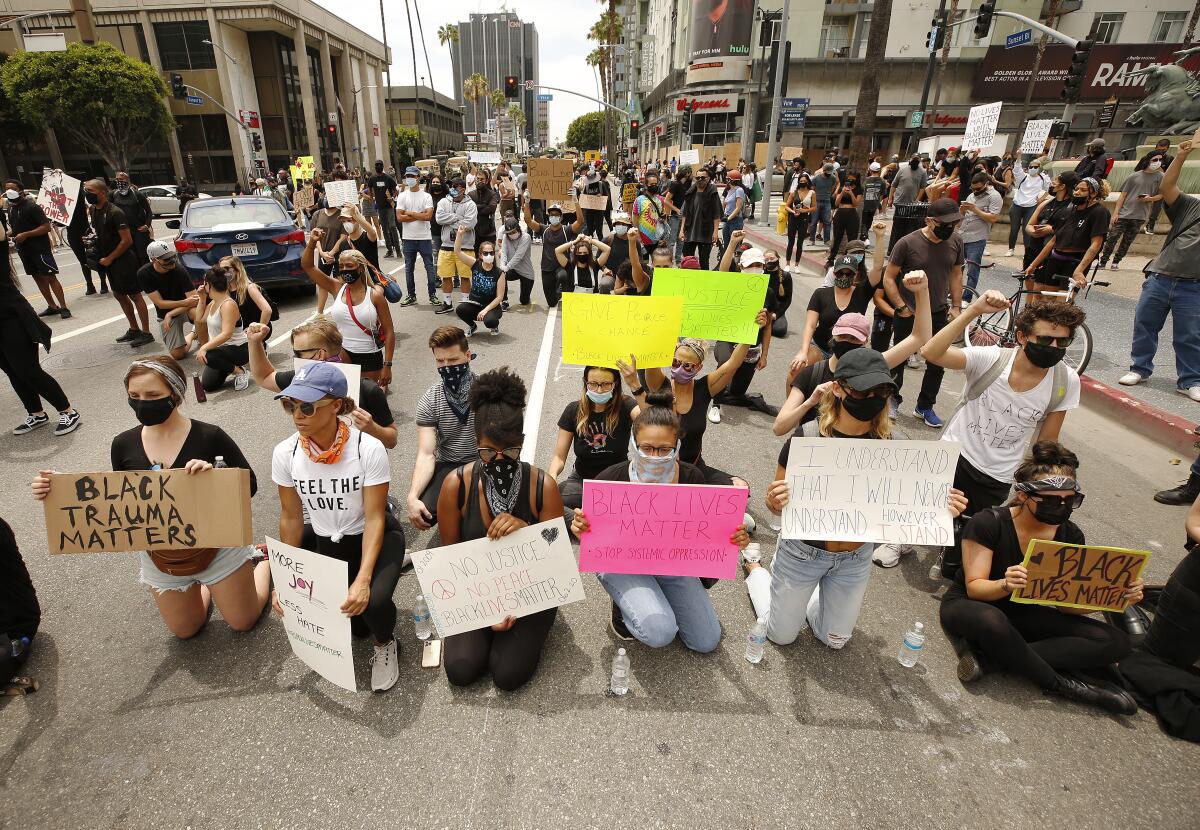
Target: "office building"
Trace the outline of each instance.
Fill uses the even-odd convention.
[[[427,157],[438,153],[460,151],[464,145],[463,113],[458,103],[452,98],[425,86],[393,86],[388,89],[387,104],[395,128],[405,127],[416,129],[420,132],[422,143],[422,154]]]
[[[313,156],[319,169],[327,169],[338,159],[356,165],[360,158],[382,158],[387,127],[382,92],[387,55],[381,43],[310,0],[206,0],[191,6],[168,0],[91,0],[91,27],[96,41],[104,41],[159,70],[169,88],[171,74],[178,73],[189,87],[189,99],[166,98],[178,126],[167,139],[150,144],[128,171],[136,183],[163,183],[186,177],[210,192],[228,191],[239,180],[245,183],[262,171],[286,168],[296,156]],[[18,141],[0,136],[0,165],[34,183],[45,165],[80,176],[112,175],[96,154],[73,143],[63,129]],[[68,43],[83,40],[75,18],[60,0],[0,0],[0,18],[46,8],[47,14],[0,29],[0,51],[11,53],[24,47],[24,34],[64,33]],[[255,134],[264,149],[253,150]]]
[[[486,94],[471,100],[464,95],[464,81],[477,73],[486,79],[488,90],[503,89],[505,76],[517,76],[520,89],[518,100],[506,102],[503,109],[516,102],[526,115],[523,134],[530,144],[539,143],[537,136],[537,89],[525,87],[526,82],[540,83],[537,28],[533,23],[523,23],[514,11],[471,15],[469,20],[458,23],[459,42],[451,48],[456,101],[464,107],[465,132],[469,134],[488,133],[488,121],[499,117]],[[510,142],[508,135],[503,135],[504,142]]]

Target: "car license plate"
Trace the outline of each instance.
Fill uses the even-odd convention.
[[[238,257],[244,257],[257,256],[258,252],[258,248],[256,243],[247,243],[243,244],[231,244],[231,251],[232,255]]]

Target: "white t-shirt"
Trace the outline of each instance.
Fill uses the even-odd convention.
[[[1006,366],[997,379],[974,400],[967,403],[951,420],[944,430],[943,439],[961,442],[961,454],[977,469],[1000,481],[1010,482],[1025,453],[1028,442],[1052,399],[1054,370],[1050,369],[1038,386],[1020,394],[1013,390],[1008,381],[1016,349],[1003,350],[1000,346],[964,347],[967,362],[965,369],[968,385],[985,374],[1005,350],[1010,353]],[[1052,411],[1064,411],[1079,407],[1080,381],[1074,369],[1068,369],[1066,394]]]
[[[362,490],[366,486],[390,483],[390,471],[386,450],[379,440],[352,427],[348,441],[338,462],[334,464],[313,463],[298,442],[298,432],[275,446],[272,458],[272,480],[279,486],[295,488],[316,535],[338,541],[344,536],[364,533],[365,519]]]
[[[414,212],[420,212],[434,208],[432,196],[423,190],[413,191],[404,188],[396,198],[396,209]],[[402,224],[404,239],[417,241],[431,239],[430,221],[410,221]]]

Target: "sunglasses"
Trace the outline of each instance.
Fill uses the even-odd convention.
[[[320,347],[316,348],[300,349],[293,349],[293,358],[308,359],[308,355],[321,351]]]
[[[671,366],[673,369],[678,368],[682,368],[686,371],[696,371],[699,369],[699,365],[695,363],[679,361],[673,358]]]
[[[878,398],[887,398],[893,393],[894,387],[887,384],[882,384],[864,392],[861,392],[850,387],[845,382],[839,382],[841,387],[846,393],[850,397],[857,399]]]
[[[291,398],[281,398],[280,402],[283,408],[289,415],[294,414],[297,408],[303,416],[312,416],[318,408],[322,408],[327,405],[333,403],[334,399],[326,399],[313,403],[297,401]]]
[[[477,451],[479,458],[485,463],[491,463],[497,458],[502,456],[510,460],[519,460],[523,446],[507,447],[499,451],[491,448],[479,447]]]
[[[1060,507],[1070,504],[1071,507],[1076,509],[1080,507],[1084,501],[1085,497],[1083,493],[1076,493],[1071,496],[1039,495],[1031,497],[1036,501],[1042,504],[1053,507]]]
[[[1060,348],[1067,348],[1073,343],[1074,335],[1059,337],[1044,335],[1031,335],[1028,339],[1029,341],[1042,346],[1056,346]]]

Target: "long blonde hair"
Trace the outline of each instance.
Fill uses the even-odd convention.
[[[582,438],[587,437],[586,430],[588,422],[596,412],[595,406],[587,395],[587,381],[590,371],[595,370],[610,372],[614,377],[613,397],[609,402],[605,411],[606,434],[610,436],[615,433],[623,407],[624,400],[621,376],[616,370],[607,367],[595,366],[587,366],[583,372],[584,388],[577,412],[575,434]]]
[[[239,306],[245,303],[249,285],[248,274],[240,258],[232,255],[221,258],[219,265],[233,270],[234,276],[230,283],[229,292]]]
[[[833,433],[833,427],[842,411],[842,402],[831,386],[825,393],[819,404],[818,415],[818,431],[822,437],[831,437]],[[886,406],[881,411],[873,420],[868,431],[864,437],[870,437],[887,440],[891,438],[891,421]]]

